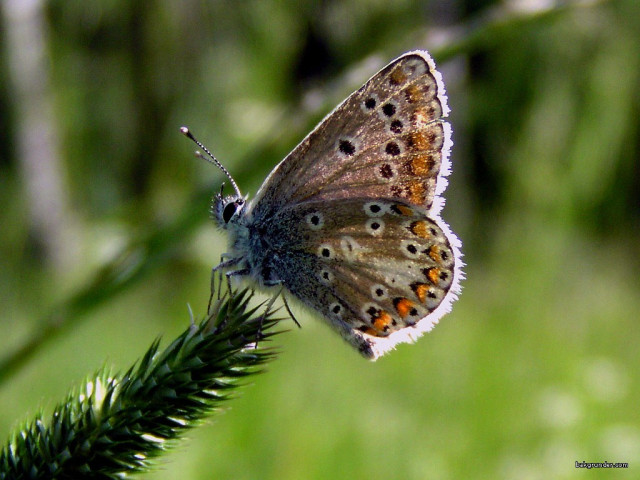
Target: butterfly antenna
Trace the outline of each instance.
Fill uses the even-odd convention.
[[[238,197],[242,198],[242,195],[235,181],[229,172],[211,153],[202,143],[195,138],[189,129],[185,126],[180,128],[181,133],[183,134],[195,143],[199,147],[205,152],[208,157],[203,156],[200,152],[196,151],[196,155],[201,158],[218,167],[227,177],[235,190]]]

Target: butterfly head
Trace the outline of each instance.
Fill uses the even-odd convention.
[[[228,228],[228,225],[236,222],[242,216],[242,212],[245,206],[246,202],[245,198],[237,194],[227,195],[228,196],[223,195],[224,183],[219,193],[213,198],[211,209],[212,216],[217,225],[224,229]]]

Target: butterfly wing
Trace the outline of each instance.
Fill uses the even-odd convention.
[[[260,225],[270,234],[264,238],[268,243],[270,269],[289,291],[328,320],[353,345],[365,356],[375,359],[401,342],[411,342],[427,331],[448,311],[459,290],[459,242],[447,229],[420,209],[403,202],[358,198],[303,203],[284,208]]]
[[[257,195],[252,205],[256,215],[264,217],[288,204],[314,200],[367,197],[396,199],[431,209],[436,195],[445,190],[450,169],[448,157],[451,145],[451,128],[443,119],[449,110],[441,76],[427,52],[415,51],[403,55],[378,72],[361,88],[352,94],[319,124],[272,172]]]

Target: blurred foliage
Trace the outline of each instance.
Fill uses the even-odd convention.
[[[42,3],[45,91],[52,112],[33,115],[51,127],[55,158],[39,158],[41,169],[59,163],[62,198],[39,197],[24,162],[24,137],[38,139],[42,131],[22,117],[32,95],[16,74],[31,45],[11,42],[9,1],[3,2],[0,53],[0,290],[3,357],[16,359],[0,386],[0,432],[5,434],[42,406],[47,409],[100,364],[127,365],[160,333],[171,336],[182,330],[188,301],[198,313],[206,308],[210,271],[227,243],[208,223],[208,197],[220,188],[221,174],[192,156],[192,146],[177,131],[185,123],[225,163],[244,191],[254,193],[268,172],[326,113],[381,66],[404,51],[424,47],[433,54],[447,83],[454,129],[453,172],[443,215],[462,240],[468,270],[463,295],[439,327],[415,346],[405,346],[374,365],[363,361],[317,320],[302,316],[303,329],[277,338],[284,354],[214,427],[198,428],[187,448],[177,451],[150,478],[583,478],[574,461],[628,461],[632,467],[614,474],[635,479],[640,458],[640,363],[634,347],[640,342],[640,172],[639,153],[640,2],[436,1],[286,1],[84,2],[74,0]],[[64,214],[45,231],[67,240],[52,248],[33,217],[34,202],[61,206]],[[611,471],[590,471],[592,478],[609,478]]]

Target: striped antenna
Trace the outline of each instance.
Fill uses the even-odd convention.
[[[205,152],[208,157],[203,156],[200,152],[196,151],[196,155],[201,158],[218,167],[227,177],[235,190],[238,197],[242,198],[241,193],[235,181],[229,172],[211,153],[202,143],[195,138],[189,129],[185,126],[180,128],[181,133],[190,139]]]

